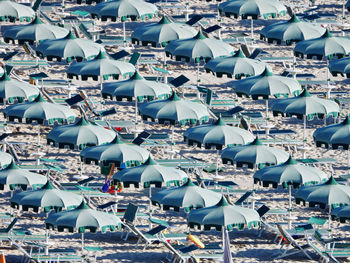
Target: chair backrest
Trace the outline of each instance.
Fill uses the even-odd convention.
[[[249,49],[248,49],[247,45],[243,44],[242,44],[240,48],[246,57],[249,57],[250,55]]]
[[[135,52],[134,52],[129,61],[129,63],[130,63],[135,66],[137,63],[141,55],[139,54],[141,53]]]
[[[33,5],[32,8],[34,11],[37,11],[43,0],[36,0]]]
[[[164,225],[159,225],[155,227],[148,231],[147,234],[154,236],[166,229],[168,228]]]
[[[206,103],[209,107],[211,104],[213,95],[213,91],[210,89],[208,89],[206,95]]]
[[[3,230],[3,232],[6,232],[7,233],[11,231],[18,220],[17,218],[14,218],[10,224],[9,223],[8,227]]]
[[[263,51],[262,49],[258,48],[257,48],[251,53],[253,54],[250,54],[249,58],[254,59],[258,57]]]
[[[201,15],[194,15],[191,19],[186,22],[186,24],[190,25],[191,26],[198,22],[199,21],[203,18]]]
[[[313,224],[320,226],[322,226],[327,222],[327,218],[314,217],[310,217],[308,221],[308,223]]]
[[[186,77],[187,76],[181,75],[176,78],[170,81],[170,85],[171,84],[176,87],[176,88],[181,86],[189,81],[190,80]]]
[[[246,119],[242,117],[240,120],[240,126],[244,129],[249,131],[250,129],[248,122],[245,120]]]
[[[260,217],[262,217],[271,209],[265,205],[262,205],[257,211]]]
[[[276,224],[279,231],[282,237],[283,238],[285,239],[285,243],[288,244],[293,244],[295,243],[291,236],[285,231],[284,230],[280,224]]]
[[[247,191],[242,197],[237,200],[234,204],[240,206],[238,205],[242,205],[244,201],[246,201],[253,192],[251,191]]]
[[[129,203],[127,208],[124,214],[124,215],[123,219],[130,223],[134,222],[135,218],[136,218],[136,214],[138,210],[138,206],[135,205],[131,203]]]

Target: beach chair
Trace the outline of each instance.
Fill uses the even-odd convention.
[[[336,238],[331,238],[327,235],[326,237],[316,230],[313,235],[308,235],[307,238],[307,242],[320,257],[320,261],[323,262],[327,262],[331,261],[338,262],[337,258],[345,258],[350,257],[350,243],[346,243],[338,242],[341,240]]]
[[[156,242],[160,242],[160,238],[164,238],[167,240],[186,240],[187,238],[187,234],[183,234],[171,233],[163,234],[162,232],[168,228],[167,226],[163,225],[159,225],[146,232],[144,232],[140,231],[137,227],[133,226],[132,225],[132,230],[134,234],[138,237],[137,245],[141,245],[144,242],[143,251],[145,251],[147,247]]]
[[[310,245],[306,243],[306,244],[301,245],[297,243],[297,241],[293,238],[291,234],[284,230],[282,226],[280,224],[276,224],[279,231],[283,240],[281,246],[280,250],[281,249],[285,246],[285,248],[282,253],[282,254],[275,258],[276,259],[280,259],[294,255],[299,253],[303,253],[308,259],[312,260],[311,256],[307,253],[307,250],[310,249]]]
[[[253,191],[247,191],[244,195],[239,198],[234,204],[235,205],[240,206],[244,206],[245,203],[248,207],[247,201],[249,197],[253,194]]]
[[[169,250],[169,252],[166,258],[169,262],[176,262],[183,263],[190,262],[194,262],[198,263],[203,261],[201,260],[212,260],[215,262],[219,261],[220,263],[223,259],[223,255],[222,248],[216,245],[207,245],[206,244],[204,248],[200,248],[195,245],[183,246],[185,245],[173,245],[165,240],[161,240],[162,244]]]

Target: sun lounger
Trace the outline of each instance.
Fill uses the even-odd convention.
[[[279,231],[284,241],[283,241],[280,249],[285,248],[280,256],[279,256],[274,259],[281,259],[295,254],[302,253],[309,259],[312,260],[311,256],[307,253],[307,250],[311,248],[309,244],[304,244],[300,245],[292,236],[289,232],[284,230],[282,226],[279,224],[277,224],[277,228]]]
[[[8,60],[6,63],[7,65],[15,67],[24,67],[22,66],[29,67],[38,67],[36,66],[42,67],[46,67],[50,65],[44,60],[37,60],[31,59],[33,60]]]
[[[222,248],[220,251],[220,249],[216,247],[212,249],[206,247],[202,249],[200,249],[197,247],[193,245],[187,246],[174,246],[169,242],[166,241],[168,240],[162,240],[162,244],[169,250],[169,254],[168,254],[166,259],[170,262],[174,262],[185,263],[190,261],[191,259],[191,262],[201,262],[202,258],[204,260],[212,260],[215,262],[219,261],[219,262],[223,260],[223,255]]]
[[[84,262],[84,260],[81,256],[74,254],[67,254],[69,255],[63,254],[50,254],[48,255],[35,255],[31,256],[31,259],[39,263],[42,262]]]
[[[327,262],[331,261],[338,262],[337,258],[345,258],[350,257],[350,245],[349,243],[345,243],[339,242],[341,240],[327,237],[325,239],[322,234],[317,231],[312,235],[308,235],[307,242],[320,257],[320,261],[323,262]]]
[[[145,243],[143,247],[144,251],[147,247],[156,242],[160,242],[161,238],[162,240],[173,241],[184,241],[188,238],[186,233],[161,233],[168,228],[164,225],[159,225],[146,232],[143,232],[133,225],[131,228],[134,234],[139,238],[137,244],[138,245],[142,245],[140,244]]]

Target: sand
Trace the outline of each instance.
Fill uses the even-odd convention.
[[[126,241],[120,240],[121,231],[113,233],[89,233],[85,234],[86,245],[103,247],[104,251],[97,253],[97,261],[102,262],[165,262],[167,251],[165,247],[159,244],[153,244],[143,252],[136,244],[136,238],[132,237]],[[247,229],[242,231],[234,230],[229,233],[234,262],[297,262],[306,260],[302,255],[296,255],[285,260],[272,260],[280,253],[278,245],[273,243],[274,233],[264,233],[261,237],[257,237],[257,229]],[[201,66],[200,73],[201,85],[210,88],[218,94],[219,98],[230,99],[237,99],[237,104],[248,109],[256,109],[265,112],[265,101],[255,101],[245,98],[237,98],[228,84],[233,80],[225,77],[217,78],[206,72]],[[52,128],[47,126],[41,128],[42,152],[46,153],[46,158],[54,158],[63,159],[67,168],[64,174],[59,176],[60,182],[73,182],[75,177],[79,172],[79,151],[73,150],[56,148],[45,145],[45,136]],[[315,129],[324,125],[323,120],[314,120],[307,123],[307,145],[312,148],[305,155],[312,158],[327,157],[335,158],[340,162],[334,165],[335,176],[346,173],[347,154],[340,150],[327,150],[314,147],[312,136]],[[9,205],[10,192],[2,190],[0,212],[12,212],[19,218],[18,226],[30,229],[33,234],[45,234],[44,224],[45,216],[16,210],[10,210]],[[10,123],[7,128],[12,133],[8,140],[12,141],[29,142],[24,148],[28,155],[36,150],[34,145],[37,140],[37,126]],[[214,150],[206,150],[187,146],[183,141],[182,134],[188,127],[175,127],[175,148],[185,157],[194,157],[209,162],[215,163],[216,154]],[[264,188],[258,186],[257,195],[263,203],[272,208],[288,208],[288,190]],[[254,170],[238,169],[230,165],[221,165],[224,171],[219,174],[224,176],[226,180],[232,180],[242,189],[250,189]],[[278,46],[260,41],[257,32],[264,26],[278,20],[271,21],[254,21],[255,38],[257,45],[274,56],[292,56],[293,46]],[[52,248],[75,248],[80,252],[80,234],[60,233],[52,231],[50,238],[52,242]],[[119,194],[121,198],[117,205],[124,206],[131,202],[145,207],[148,203],[148,189],[125,189]],[[107,118],[113,120],[134,120],[134,103],[105,100],[104,109],[115,107],[118,113]],[[171,231],[178,232],[187,231],[185,212],[162,211],[156,208],[153,215],[168,220],[172,226]],[[305,73],[313,73],[320,79],[326,79],[326,63],[317,61],[297,59],[297,69]],[[192,84],[196,84],[196,76],[195,65],[172,61],[168,59],[166,64],[174,77],[183,74],[189,78]],[[237,32],[250,32],[250,21],[222,18],[222,36],[226,38],[228,33]],[[274,118],[270,112],[270,123],[279,129],[292,129],[297,132],[296,139],[302,138],[302,122],[293,118]],[[327,216],[327,212],[318,208],[310,208],[297,205],[293,202],[293,215],[298,216],[297,222],[306,222],[310,216]],[[73,83],[77,85],[91,97],[101,101],[98,82],[73,80]],[[51,67],[43,70],[53,79],[66,79],[65,63],[50,63]],[[197,13],[215,13],[216,3],[201,1],[191,1],[190,6]],[[334,13],[341,17],[341,7],[336,0],[326,2],[322,1],[316,1],[322,11]],[[199,236],[203,242],[221,242],[221,232],[190,231],[195,235]],[[148,131],[169,132],[169,126],[150,123],[141,123],[141,117],[137,128]],[[122,23],[107,23],[98,21],[97,25],[105,29],[107,33],[122,35]],[[93,176],[102,183],[104,177],[100,174],[98,166],[83,164],[83,176]],[[19,251],[11,249],[8,244],[4,244],[1,251],[6,254],[8,262],[19,262],[21,255]],[[337,237],[346,238],[349,230],[348,224],[333,223],[332,234]],[[160,48],[134,46],[136,51],[142,53],[154,53],[161,62],[164,56]],[[347,91],[348,81],[340,77],[332,78],[336,83],[336,91]],[[27,69],[15,68],[16,74],[28,80],[28,74],[39,71],[36,69]],[[145,22],[127,22],[127,28],[128,32],[139,25],[159,20],[158,18]],[[281,63],[269,63],[274,73],[281,73],[285,70]],[[156,160],[171,157],[159,151],[151,152]],[[87,6],[77,7],[71,2],[66,1],[67,9],[72,10],[79,9],[84,10]],[[154,74],[149,69],[140,67],[140,73],[146,76]],[[294,158],[302,158],[302,153],[289,150]],[[105,47],[108,52],[114,53],[120,49]],[[324,91],[319,86],[309,91]],[[202,173],[206,178],[210,178],[213,174]],[[320,168],[330,175],[330,171],[321,166]],[[267,221],[273,222],[277,218],[269,217]],[[218,22],[212,18],[208,23],[213,24]],[[237,200],[240,195],[231,198],[231,202]],[[152,189],[154,194],[160,189]],[[319,258],[313,253],[313,259]],[[103,204],[105,200],[97,200]],[[345,22],[350,22],[348,16]],[[240,46],[234,45],[235,50]],[[8,51],[14,50],[11,46]],[[333,123],[331,119],[327,123]],[[0,120],[5,118],[1,115]]]

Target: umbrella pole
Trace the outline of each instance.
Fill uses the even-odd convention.
[[[327,61],[326,75],[327,81],[327,94],[326,98],[329,99],[330,99],[331,95],[331,88],[330,83],[329,68],[329,61],[327,58],[326,62]]]
[[[331,230],[331,210],[332,208],[330,203],[329,205],[329,209],[328,213],[329,211],[328,220],[328,230]]]
[[[302,149],[303,153],[303,158],[306,158],[306,150],[305,152],[306,148],[305,150],[306,142],[306,115],[303,115],[303,151]]]
[[[218,176],[218,172],[219,160],[219,150],[217,150],[216,153],[217,153],[216,164],[216,176]]]
[[[138,100],[136,95],[135,100],[135,127],[137,123],[138,106],[138,101],[136,100]]]
[[[39,153],[40,143],[41,145],[40,134],[40,127],[41,127],[39,123],[38,126],[38,151]]]
[[[103,77],[104,76],[100,75],[100,89],[102,92],[103,84]]]
[[[83,252],[84,246],[84,233],[81,233],[81,249]]]
[[[251,37],[253,38],[254,33],[253,30],[253,18],[251,18]]]
[[[223,225],[222,230],[222,249],[224,249],[225,245],[225,228]]]
[[[123,23],[123,39],[125,45],[126,43],[126,32],[125,25],[125,21],[123,21],[122,25]]]
[[[350,167],[350,146],[348,149],[348,173],[349,175]]]
[[[291,189],[292,185],[290,184],[288,185],[289,191],[289,218],[291,219],[292,203],[292,193]],[[290,219],[288,222],[288,228],[291,229],[291,228],[292,223]]]
[[[266,127],[268,123],[268,99],[265,100],[266,106]]]
[[[48,229],[46,229],[45,242],[45,255],[48,255],[49,253],[48,244],[49,240],[49,236]]]

